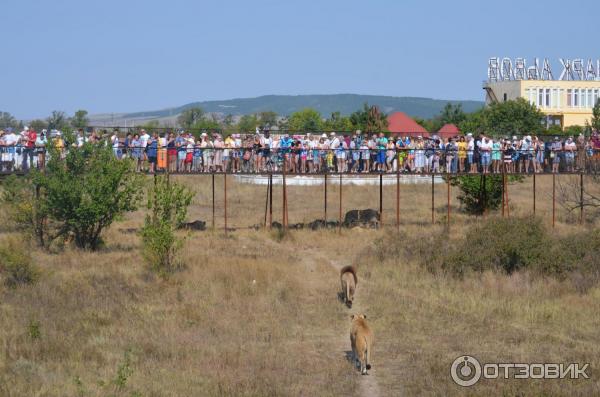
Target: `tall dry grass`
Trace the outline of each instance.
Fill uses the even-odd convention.
[[[186,268],[166,281],[154,276],[142,262],[139,237],[124,230],[138,227],[144,222],[142,209],[113,226],[105,235],[106,247],[95,254],[67,249],[59,254],[32,253],[41,273],[37,284],[13,289],[0,285],[0,396],[199,396],[359,395],[361,378],[346,360],[350,312],[337,301],[339,282],[336,266],[355,262],[359,267],[358,304],[367,314],[376,335],[372,374],[383,395],[482,395],[599,395],[600,384],[596,376],[587,381],[484,381],[469,390],[453,385],[449,375],[450,364],[459,354],[472,354],[485,361],[522,361],[590,362],[593,369],[600,365],[598,285],[581,292],[568,280],[533,277],[519,271],[511,276],[490,272],[459,279],[426,271],[417,260],[368,253],[375,241],[384,239],[388,245],[405,244],[390,225],[383,230],[295,231],[280,237],[268,231],[240,229],[263,221],[266,187],[236,184],[228,177],[228,225],[241,228],[223,235],[223,206],[217,206],[217,231],[190,233],[182,253]],[[497,213],[476,220],[460,213],[458,202],[452,197],[451,229],[444,229],[446,185],[435,185],[435,226],[431,226],[431,186],[401,186],[401,235],[417,238],[434,234],[458,238],[478,222],[492,222]],[[323,217],[322,188],[289,187],[289,222],[305,222]],[[210,177],[199,176],[185,179],[197,193],[188,218],[212,221]],[[344,209],[378,207],[378,186],[343,187]],[[532,201],[526,183],[511,187],[511,215],[529,213]],[[552,205],[545,197],[552,179],[538,178],[538,213],[549,226]],[[566,237],[579,228],[576,218],[559,208],[555,235]],[[395,186],[384,188],[384,222],[392,225],[395,219]],[[337,218],[337,187],[329,187],[329,219]],[[275,187],[275,221],[281,218],[280,188]],[[217,204],[222,193],[222,177],[217,177]]]

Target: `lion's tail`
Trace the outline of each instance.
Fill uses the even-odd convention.
[[[366,335],[364,338],[365,338],[366,354],[365,353],[366,360],[365,365],[366,363],[366,369],[369,370],[371,369],[371,362],[370,357],[371,347],[368,343]]]

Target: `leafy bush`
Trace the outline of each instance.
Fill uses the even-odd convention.
[[[144,226],[141,231],[143,246],[143,255],[151,269],[164,277],[179,267],[176,256],[184,241],[175,235],[176,229],[184,222],[187,212],[187,208],[191,202],[193,195],[187,188],[176,183],[170,183],[168,177],[160,177],[156,176],[152,187],[148,192],[148,201],[147,206],[150,212],[146,217]]]
[[[33,237],[39,246],[45,247],[49,240],[48,236],[51,234],[52,224],[48,222],[48,215],[40,190],[35,188],[29,179],[22,178],[12,175],[4,180],[2,184],[2,193],[0,196],[0,201],[5,214],[11,225],[28,237]]]
[[[465,206],[465,211],[470,214],[477,215],[481,215],[487,210],[495,210],[499,208],[502,202],[502,175],[465,175],[453,178],[452,177],[451,184],[460,188],[461,192],[458,197],[459,201]],[[519,176],[507,176],[507,183],[514,181],[522,181],[523,178]]]
[[[553,248],[553,242],[539,220],[533,219],[498,219],[473,228],[467,233],[463,243],[455,244],[455,248],[443,259],[442,267],[448,269],[457,274],[463,274],[467,269],[479,271],[488,270],[500,270],[509,274],[520,269],[542,269],[548,266],[549,254]],[[547,268],[547,272],[551,272],[551,269]]]
[[[392,260],[396,261],[403,260],[414,261],[434,273],[441,271],[460,277],[470,272],[497,271],[509,274],[523,270],[534,274],[572,280],[578,290],[584,291],[595,285],[600,278],[600,257],[596,254],[600,249],[600,230],[580,232],[565,238],[552,236],[538,218],[511,218],[509,219],[498,219],[479,225],[475,225],[460,239],[452,240],[442,231],[421,237],[403,235],[379,239],[363,256],[382,262]]]
[[[30,252],[22,241],[15,238],[8,238],[0,244],[0,273],[4,279],[4,283],[10,287],[15,287],[24,284],[32,284],[38,280],[39,273],[33,262]]]
[[[137,204],[141,198],[142,176],[135,172],[130,159],[116,160],[111,148],[105,145],[88,142],[81,147],[72,149],[66,154],[49,145],[49,159],[44,172],[33,171],[31,190],[38,189],[37,195],[42,202],[41,206],[49,219],[56,222],[58,233],[52,238],[72,236],[77,247],[82,248],[97,249],[101,241],[100,236],[103,230],[125,212],[137,209]]]

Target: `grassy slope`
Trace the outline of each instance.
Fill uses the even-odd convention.
[[[428,118],[438,115],[448,101],[455,104],[461,104],[466,112],[471,112],[483,106],[483,102],[476,101],[442,100],[427,98],[382,96],[349,94],[333,94],[331,95],[269,95],[252,98],[242,98],[218,101],[208,101],[191,103],[176,108],[153,111],[129,113],[120,116],[128,118],[149,117],[163,117],[175,114],[192,107],[201,107],[207,112],[214,112],[229,113],[235,115],[251,114],[263,111],[273,111],[284,116],[307,107],[315,108],[324,116],[328,116],[333,112],[338,111],[347,116],[357,110],[362,108],[363,104],[367,102],[371,105],[378,105],[386,114],[395,111],[402,111],[412,116]]]

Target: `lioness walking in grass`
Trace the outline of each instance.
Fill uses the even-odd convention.
[[[367,370],[371,369],[371,353],[373,342],[373,333],[366,321],[366,315],[361,314],[351,316],[352,323],[351,327],[350,336],[354,364],[360,368],[361,374],[367,375]]]
[[[342,293],[343,299],[345,304],[351,309],[353,301],[355,291],[357,284],[357,279],[356,270],[354,266],[346,266],[341,269],[340,274]]]

